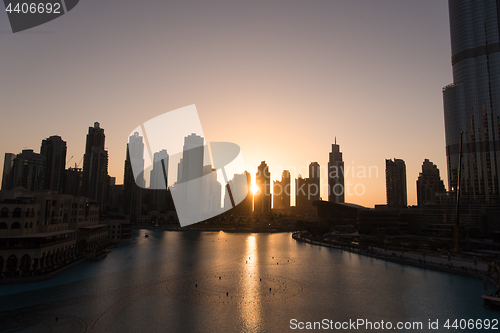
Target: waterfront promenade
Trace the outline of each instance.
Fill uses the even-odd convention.
[[[488,264],[478,260],[474,260],[441,255],[434,253],[413,252],[405,251],[388,250],[376,247],[370,247],[370,249],[362,249],[358,247],[345,245],[333,242],[324,242],[310,239],[304,236],[302,232],[296,232],[292,234],[293,239],[314,245],[338,249],[355,253],[379,259],[412,266],[440,271],[455,274],[477,278],[482,280],[486,280],[498,288],[500,287],[500,281],[492,276],[488,271]]]

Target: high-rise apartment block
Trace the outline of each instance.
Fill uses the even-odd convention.
[[[390,159],[386,159],[386,183],[387,205],[392,208],[407,208],[407,196],[406,173],[406,166],[404,160],[400,159],[394,159],[394,162]]]
[[[282,209],[286,210],[290,208],[291,187],[290,178],[290,173],[288,170],[284,170],[282,173],[281,181],[273,181],[273,209]]]
[[[7,190],[11,188],[11,182],[10,175],[14,162],[16,155],[12,153],[5,153],[3,170],[2,183],[1,189],[3,190]]]
[[[254,197],[254,211],[258,213],[267,213],[271,212],[271,194],[270,190],[271,182],[270,174],[268,166],[263,160],[258,167],[258,171],[256,174],[256,184],[259,190]]]
[[[3,189],[7,190],[16,188],[17,187],[21,187],[29,191],[43,190],[45,173],[45,158],[43,155],[35,153],[33,150],[27,149],[18,154],[17,154],[13,161],[11,160],[11,156],[7,157],[4,165],[4,171],[5,169],[5,164],[12,163],[8,177],[8,182]]]
[[[99,122],[95,122],[94,127],[90,127],[87,135],[82,177],[82,195],[87,197],[91,200],[98,201],[103,207],[106,196],[106,192],[108,188],[108,154],[105,148],[105,140],[104,129],[100,128]]]
[[[52,136],[42,141],[40,150],[40,154],[44,156],[45,160],[45,170],[44,183],[43,187],[45,190],[56,191],[59,193],[64,193],[64,188],[66,157],[67,148],[66,143],[60,136]]]
[[[440,172],[436,165],[435,165],[427,159],[425,159],[422,166],[422,171],[419,175],[417,182],[417,198],[418,206],[422,207],[430,205],[436,205],[440,203],[439,198],[436,196],[440,193],[444,193],[446,192],[444,184],[440,177]]]

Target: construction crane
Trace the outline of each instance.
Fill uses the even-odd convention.
[[[69,160],[66,162],[65,166],[65,168],[67,164],[68,166],[68,164],[72,159],[74,156],[71,156]]]
[[[75,168],[78,168],[81,164],[83,160],[83,155],[82,157],[78,164],[75,163]]]

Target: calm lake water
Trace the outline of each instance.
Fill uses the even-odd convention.
[[[500,318],[500,313],[482,307],[483,284],[480,280],[391,263],[339,250],[309,245],[293,240],[290,233],[270,234],[259,234],[199,232],[174,232],[135,230],[132,241],[115,248],[103,261],[87,262],[50,280],[37,283],[0,286],[0,330],[11,332],[291,332],[291,323],[308,322],[320,322],[325,319],[340,323],[361,319],[375,323],[422,322],[423,329],[398,330],[394,328],[387,331],[450,332],[470,332],[472,329],[447,329],[443,327],[447,319],[468,319],[480,320]],[[428,321],[438,321],[439,330],[428,330]],[[359,331],[381,331],[364,326],[360,326]]]

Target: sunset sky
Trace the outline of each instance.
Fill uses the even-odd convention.
[[[196,105],[206,138],[210,141],[232,141],[241,147],[247,170],[254,175],[262,159],[270,166],[272,180],[280,179],[282,169],[292,169],[292,179],[300,172],[307,178],[307,165],[315,160],[325,169],[335,136],[342,150],[346,168],[378,166],[378,177],[362,178],[348,173],[345,180],[365,187],[364,195],[346,195],[346,201],[370,207],[385,203],[385,159],[400,158],[407,162],[408,205],[416,204],[416,180],[426,157],[437,165],[447,185],[442,94],[442,88],[452,82],[447,0],[335,0],[173,1],[83,0],[69,13],[53,21],[25,32],[12,34],[5,12],[0,11],[0,89],[1,111],[0,153],[2,164],[5,152],[18,153],[27,148],[39,151],[42,139],[58,134],[67,142],[69,166],[79,163],[83,155],[88,128],[97,120],[105,130],[109,161],[109,174],[122,184],[126,145],[130,131],[153,117],[192,104]],[[326,187],[321,196],[327,201]],[[325,171],[321,182],[327,183]]]

